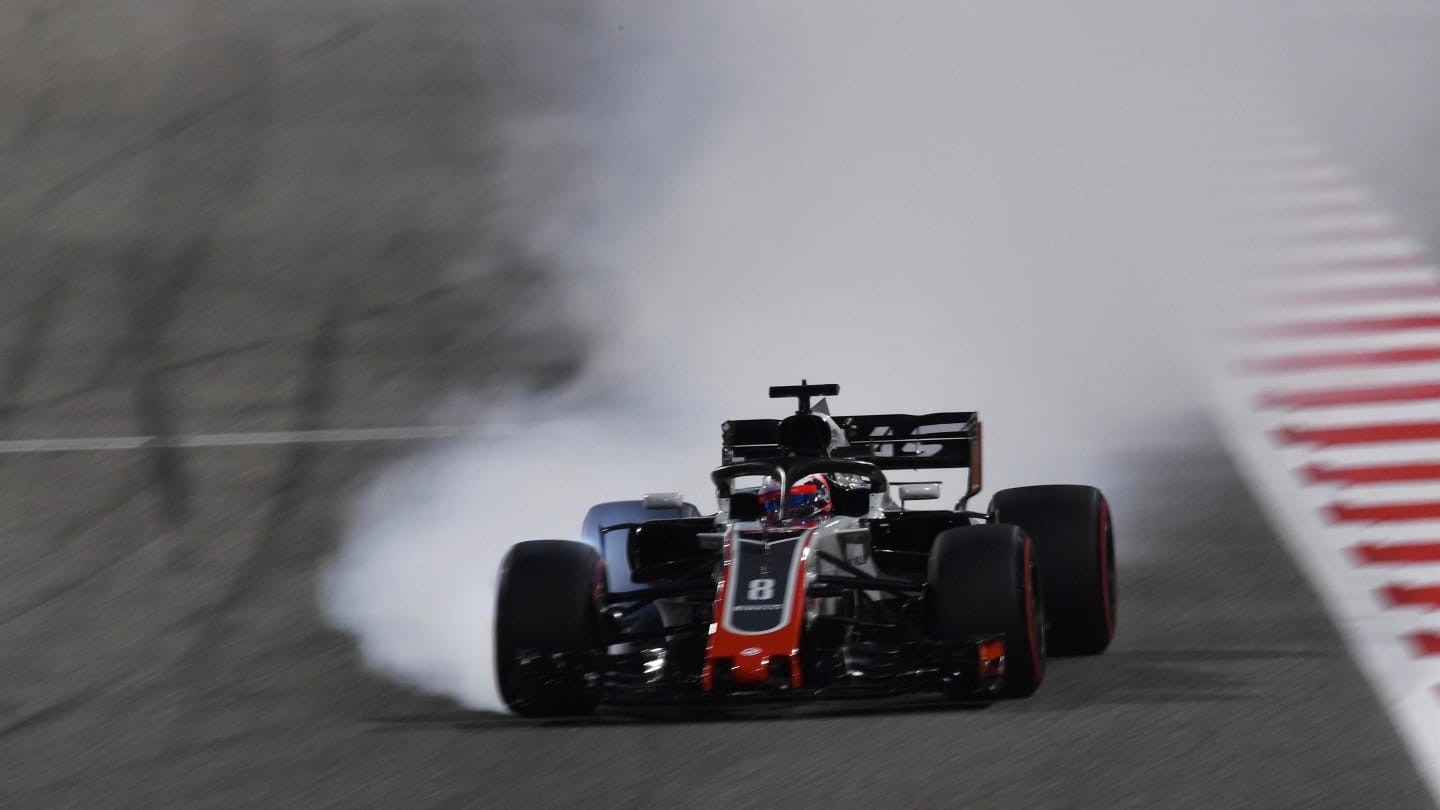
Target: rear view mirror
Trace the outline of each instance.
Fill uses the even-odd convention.
[[[679,510],[684,508],[685,502],[683,495],[677,492],[663,492],[661,493],[650,493],[643,496],[643,507],[648,510],[669,509]]]
[[[838,514],[851,517],[865,517],[870,511],[870,492],[864,489],[837,488],[835,499],[835,509]]]
[[[904,502],[912,500],[937,500],[940,496],[940,482],[920,482],[900,485],[898,489],[898,495],[903,507]]]
[[[728,514],[730,519],[736,521],[756,521],[762,518],[764,511],[757,492],[736,492],[729,497]]]

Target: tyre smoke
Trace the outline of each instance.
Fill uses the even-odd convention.
[[[718,458],[720,420],[782,413],[785,405],[765,401],[764,386],[808,380],[843,384],[837,413],[979,409],[986,422],[987,486],[1084,481],[1113,489],[1126,486],[1123,453],[1198,431],[1198,398],[1184,359],[1213,244],[1204,174],[1215,124],[1210,101],[1227,86],[1234,20],[1215,4],[907,3],[736,2],[701,13],[616,2],[599,5],[582,29],[533,51],[522,67],[567,90],[509,122],[508,162],[500,183],[512,236],[566,278],[565,297],[530,315],[543,325],[560,313],[592,337],[583,372],[561,392],[487,409],[479,421],[498,435],[414,458],[385,472],[358,502],[342,547],[322,573],[321,604],[334,625],[356,636],[366,664],[407,684],[482,709],[500,710],[490,643],[496,568],[509,544],[526,538],[573,537],[589,504],[679,488],[710,509],[705,475]]]

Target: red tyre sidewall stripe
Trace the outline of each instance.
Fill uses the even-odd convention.
[[[1024,546],[1024,591],[1027,626],[1033,669],[1037,679],[1043,675],[1044,667],[1040,657],[1040,652],[1035,630],[1034,599],[1032,589],[1033,568],[1032,563],[1032,541],[1027,535]]]

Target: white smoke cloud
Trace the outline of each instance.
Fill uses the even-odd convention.
[[[581,65],[606,67],[594,89],[552,114],[516,123],[517,133],[584,134],[577,171],[556,197],[520,207],[537,221],[514,224],[531,251],[569,272],[571,304],[597,336],[585,376],[563,395],[485,417],[514,428],[514,434],[422,456],[389,471],[361,500],[342,548],[322,574],[322,606],[333,622],[357,637],[367,664],[413,686],[480,708],[499,709],[490,645],[496,565],[510,543],[534,537],[573,537],[590,503],[682,487],[706,508],[705,475],[717,458],[721,419],[778,413],[784,405],[764,401],[764,386],[808,379],[843,384],[836,412],[979,409],[986,421],[988,487],[1055,481],[1119,482],[1113,454],[1193,425],[1195,392],[1181,361],[1190,289],[1207,243],[1197,160],[1207,145],[1202,104],[1220,51],[1202,46],[1215,17],[1143,4],[736,2],[696,16],[617,3],[603,7]],[[516,150],[508,184],[524,181],[534,148]]]
[[[503,420],[502,434],[424,455],[387,471],[365,494],[352,515],[343,544],[321,573],[320,604],[334,625],[357,638],[362,656],[369,667],[431,693],[448,695],[473,708],[504,711],[493,676],[493,614],[499,564],[510,542],[522,539],[574,538],[589,502],[634,496],[628,485],[653,480],[641,464],[654,450],[632,453],[627,441],[642,437],[625,426],[627,419],[598,413],[536,419],[517,410]],[[652,489],[662,489],[665,482],[654,478]]]

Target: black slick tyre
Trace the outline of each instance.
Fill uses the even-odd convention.
[[[1116,623],[1117,589],[1113,523],[1107,501],[1097,488],[1077,485],[1043,485],[1002,490],[994,496],[989,510],[994,523],[1019,525],[1035,542],[1050,617],[1049,642],[1051,653],[1058,655],[1091,655],[1103,652],[1113,639]]]
[[[584,691],[583,672],[571,664],[556,670],[549,665],[552,656],[562,654],[573,664],[600,653],[602,637],[597,598],[605,580],[599,552],[586,544],[563,540],[538,540],[519,543],[510,550],[501,566],[496,606],[495,645],[496,669],[501,697],[514,713],[532,718],[588,714],[595,709],[596,699]]]
[[[1032,543],[1020,528],[1006,525],[979,525],[949,529],[937,535],[930,553],[925,603],[928,631],[938,641],[963,641],[979,636],[1005,634],[1005,680],[1003,694],[1007,697],[1025,697],[1033,694],[1043,680],[1046,660],[1044,599]]]

